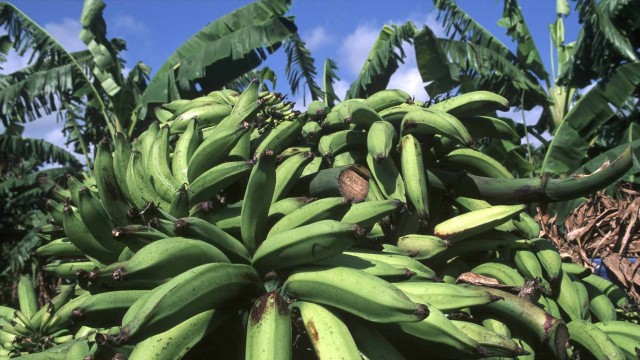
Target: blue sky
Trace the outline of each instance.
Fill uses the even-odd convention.
[[[289,15],[293,15],[302,37],[312,52],[319,74],[325,57],[338,61],[340,82],[336,86],[337,94],[342,95],[357,76],[366,56],[380,29],[385,24],[412,21],[419,27],[429,26],[439,35],[444,35],[431,1],[331,0],[294,0]],[[181,44],[211,21],[251,1],[227,1],[111,0],[105,0],[107,7],[104,13],[108,28],[108,36],[124,38],[127,42],[129,50],[123,55],[130,65],[140,60],[151,66],[153,71],[159,68],[167,57]],[[79,21],[83,2],[66,0],[44,1],[19,1],[11,2],[47,30],[71,51],[85,48],[77,36],[81,27]],[[550,69],[548,25],[555,20],[555,1],[519,0],[525,18],[547,68]],[[508,46],[512,45],[504,30],[496,25],[502,11],[502,1],[458,0],[459,5]],[[427,99],[415,62],[415,57],[411,46],[405,46],[408,56],[404,64],[392,78],[389,87],[401,88],[420,99]],[[60,144],[63,140],[53,115],[29,125],[25,136],[41,138]],[[276,90],[290,94],[284,71],[284,54],[282,49],[264,62],[280,75]],[[576,40],[578,28],[576,16],[573,12],[565,21],[566,39],[572,41]],[[12,54],[1,72],[9,72],[25,65],[27,61]],[[301,96],[291,97],[301,105]]]

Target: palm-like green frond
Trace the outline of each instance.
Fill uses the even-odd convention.
[[[412,22],[408,22],[401,26],[393,25],[385,25],[381,30],[378,37],[373,45],[357,78],[351,85],[349,90],[346,95],[346,99],[355,98],[365,98],[374,93],[386,88],[392,75],[403,61],[406,56],[402,47],[403,41],[411,42],[415,34],[416,30],[415,26]],[[399,50],[399,54],[395,52]]]
[[[270,81],[273,89],[275,89],[277,78],[276,73],[269,67],[265,66],[259,70],[253,70],[246,73],[233,80],[225,85],[225,89],[226,88],[232,89],[238,92],[242,92],[253,80],[258,79],[263,89],[266,89],[266,80]]]
[[[512,105],[530,109],[538,105],[548,103],[547,94],[533,76],[488,47],[484,47],[477,43],[446,39],[438,39],[438,43],[447,55],[450,62],[456,65],[460,71],[460,78],[466,78],[470,90],[488,90],[504,96]],[[524,97],[524,103],[521,102]]]
[[[519,5],[516,0],[504,0],[503,16],[498,22],[499,25],[504,27],[512,40],[517,42],[517,59],[522,68],[530,71],[540,79],[546,81],[547,84],[550,84],[549,76],[545,68],[540,55],[527,26]]]
[[[440,45],[438,40],[433,32],[430,28],[425,26],[414,38],[414,46],[418,70],[424,83],[430,83],[424,88],[431,97],[436,95],[445,93],[453,89],[460,84],[460,68],[454,63],[450,62],[444,50]]]
[[[338,67],[336,62],[330,58],[326,58],[324,64],[323,80],[324,92],[324,103],[331,107],[334,106],[336,101],[340,101],[334,89],[334,83],[340,79],[337,74]]]
[[[78,64],[84,69],[88,68],[91,61],[91,55],[87,50],[71,54],[75,59],[75,64],[59,58],[46,59],[41,63],[28,66],[10,74],[0,76],[0,117],[5,127],[14,122],[21,123],[34,120],[57,109],[57,105],[77,89],[78,85],[75,81],[79,76]]]
[[[296,32],[291,37],[285,44],[285,51],[287,55],[287,63],[285,72],[291,86],[292,94],[294,96],[300,91],[301,81],[303,79],[308,87],[310,96],[312,100],[317,100],[323,97],[322,91],[314,79],[317,73],[313,58],[310,52],[306,47],[304,42]]]
[[[630,63],[619,67],[608,77],[602,80],[578,101],[571,109],[555,132],[544,159],[542,166],[542,173],[565,174],[575,171],[584,160],[592,140],[596,137],[601,126],[615,114],[613,108],[621,106],[640,84],[640,63]]]
[[[5,153],[13,154],[27,159],[34,158],[43,163],[49,162],[52,163],[67,164],[74,166],[81,167],[81,165],[74,155],[62,148],[56,145],[41,139],[24,138],[20,136],[10,135],[0,135],[0,152]]]
[[[637,32],[640,20],[632,17],[640,17],[640,5],[635,1],[627,3],[620,1],[603,1],[598,4],[593,0],[578,0],[576,5],[582,25],[574,51],[574,59],[559,76],[559,82],[566,84],[573,84],[577,87],[588,86],[591,80],[605,76],[622,63],[638,61],[638,42],[632,38],[632,34]]]
[[[498,39],[459,7],[455,0],[434,0],[435,5],[439,11],[438,17],[443,16],[443,25],[446,32],[450,38],[459,38],[463,41],[468,41],[486,48],[503,57],[514,64],[518,58]]]
[[[106,32],[107,26],[102,14],[106,6],[102,0],[85,0],[81,16],[82,29],[79,37],[87,47],[93,56],[94,63],[93,74],[100,83],[102,88],[109,96],[113,96],[118,93],[124,80],[121,73],[121,65],[117,55],[122,48],[116,48],[106,37]]]
[[[221,88],[232,80],[258,66],[267,57],[267,51],[272,51],[280,46],[282,41],[290,37],[297,29],[292,20],[282,16],[289,10],[290,0],[260,0],[240,8],[210,23],[180,46],[165,62],[150,82],[143,95],[140,117],[146,114],[146,104],[168,102],[177,98],[197,95],[195,84],[198,84],[204,93]],[[217,72],[216,69],[225,69]]]

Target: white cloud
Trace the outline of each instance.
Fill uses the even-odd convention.
[[[400,89],[420,100],[426,100],[428,97],[423,84],[422,79],[416,66],[408,66],[404,65],[399,68],[392,76],[388,85],[387,88],[392,89]]]
[[[58,42],[64,46],[67,51],[79,51],[87,48],[86,47],[79,38],[79,35],[82,27],[79,21],[65,17],[61,22],[57,23],[54,22],[45,24],[44,29],[52,35]]]
[[[65,145],[66,139],[62,132],[63,123],[57,122],[57,113],[54,113],[44,116],[35,121],[26,123],[24,124],[25,128],[22,135],[26,138],[41,139],[45,140],[62,148],[65,149],[74,155],[81,163],[85,164],[85,159],[83,155],[74,153],[72,146]]]
[[[422,22],[416,22],[417,27],[420,29],[422,24],[428,26],[434,33],[436,37],[442,37],[446,36],[445,30],[442,26],[441,21],[437,20],[437,12],[434,10],[425,16],[422,20]]]
[[[357,27],[354,32],[350,34],[344,39],[340,48],[339,56],[342,59],[337,63],[342,64],[346,64],[346,67],[352,74],[357,75],[364,64],[368,54],[379,33],[379,30],[370,24],[365,24]]]
[[[305,42],[307,47],[310,51],[314,51],[322,47],[333,43],[334,39],[332,36],[327,33],[325,28],[321,26],[317,26],[309,33],[305,34],[304,33],[302,37]]]
[[[120,15],[113,20],[113,25],[114,30],[128,33],[141,36],[147,33],[148,29],[146,25],[140,21],[135,19],[132,15]]]
[[[339,80],[334,83],[334,91],[336,95],[337,95],[339,99],[344,100],[347,92],[349,90],[350,84],[350,83],[344,80]]]
[[[0,71],[0,74],[9,74],[14,72],[28,65],[27,63],[28,57],[26,56],[22,57],[17,54],[12,48],[6,56],[6,62],[1,64],[2,68]]]

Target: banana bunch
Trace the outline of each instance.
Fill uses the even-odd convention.
[[[0,356],[5,357],[29,353],[45,351],[56,346],[61,346],[74,339],[74,335],[66,328],[59,328],[61,317],[59,313],[61,308],[65,306],[74,296],[74,285],[69,285],[61,288],[59,293],[41,307],[38,302],[37,293],[31,278],[22,275],[17,286],[19,309],[14,309],[7,306],[0,306]]]
[[[632,165],[629,150],[613,163],[586,177],[561,179],[521,178],[474,146],[485,137],[519,144],[519,135],[494,113],[509,106],[501,96],[481,91],[424,104],[401,90],[383,90],[366,99],[349,99],[331,108],[316,100],[303,113],[295,111],[282,95],[262,91],[254,81],[241,94],[224,89],[193,100],[177,100],[154,109],[157,120],[134,140],[118,134],[112,143],[106,140],[97,145],[93,178],[68,178],[67,189],[55,188],[47,202],[52,224],[39,231],[46,243],[36,251],[48,262],[44,269],[74,284],[67,302],[54,311],[57,319],[48,332],[67,330],[69,344],[48,347],[49,356],[64,358],[176,359],[209,357],[258,359],[291,358],[414,358],[551,357],[565,360],[572,351],[626,356],[634,352],[633,341],[617,333],[616,310],[629,302],[621,289],[575,265],[563,263],[555,246],[543,238],[527,204],[575,198],[612,183]],[[589,336],[605,340],[600,348],[587,340]]]

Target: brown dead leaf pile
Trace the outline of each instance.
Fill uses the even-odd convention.
[[[589,267],[593,267],[590,259],[601,258],[604,264],[625,287],[627,291],[636,302],[640,304],[640,261],[633,264],[626,258],[640,256],[640,186],[626,182],[621,182],[613,196],[606,195],[604,190],[592,196],[582,204],[565,220],[563,232],[556,222],[556,217],[551,217],[538,209],[537,219],[541,225],[542,231],[541,236],[548,238],[558,247],[563,259]]]

